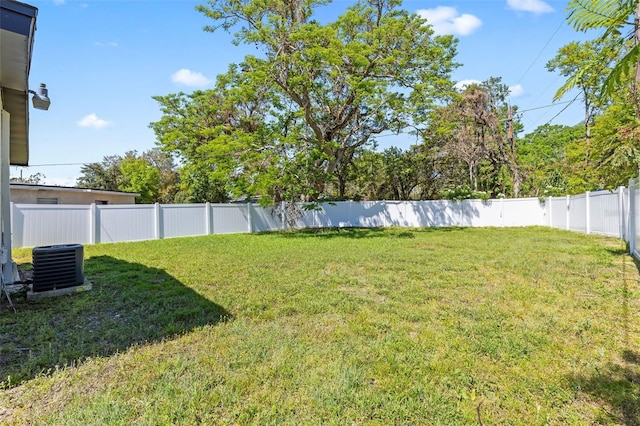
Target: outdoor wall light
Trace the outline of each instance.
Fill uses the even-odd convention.
[[[42,83],[41,82],[38,92],[31,90],[27,91],[32,94],[33,94],[32,101],[34,108],[42,110],[48,110],[49,106],[50,106],[51,102],[48,96],[48,89],[46,88],[46,84]]]

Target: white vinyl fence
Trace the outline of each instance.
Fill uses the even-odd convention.
[[[274,209],[251,204],[109,205],[32,205],[11,203],[13,248],[66,244],[89,244],[124,241],[135,241],[200,235],[257,232],[285,229],[290,226],[289,221],[277,214]],[[505,199],[485,201],[471,200],[456,202],[440,200],[403,202],[396,201],[324,203],[316,209],[304,210],[302,215],[292,226],[296,228],[315,227],[440,227],[463,226],[484,227],[544,225],[545,208],[536,198],[526,199]]]
[[[445,200],[427,201],[326,202],[315,209],[305,210],[292,226],[296,228],[343,227],[490,227],[547,226],[579,232],[614,236],[629,242],[632,253],[636,253],[640,217],[635,206],[640,206],[638,181],[631,179],[629,189],[621,187],[614,191],[597,191],[574,196],[550,197],[541,202],[538,198],[450,201]],[[259,232],[284,229],[290,226],[289,221],[277,214],[274,209],[247,204],[112,205],[31,205],[11,203],[11,211],[13,248],[66,244],[89,244],[124,241],[135,241],[200,235]]]
[[[625,187],[620,187],[615,191],[605,191],[589,192],[575,196],[549,197],[544,202],[547,218],[544,224],[547,226],[584,233],[612,236],[627,240],[627,232],[629,213],[629,192]]]

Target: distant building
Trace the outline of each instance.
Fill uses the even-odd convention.
[[[97,204],[135,204],[135,197],[141,195],[136,193],[100,190],[82,188],[42,185],[37,185],[11,182],[10,186],[11,202],[18,204],[64,204],[87,205],[94,203]]]

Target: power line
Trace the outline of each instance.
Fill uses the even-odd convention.
[[[572,100],[568,101],[558,102],[533,108],[531,108],[523,110],[518,110],[518,113],[527,112],[536,110],[541,109],[554,107],[560,105],[566,104],[570,104],[574,102],[580,94],[579,94]],[[568,107],[568,106],[563,109],[563,111]]]
[[[72,166],[89,164],[86,162],[84,163],[60,163],[40,164],[31,164],[27,166],[15,166],[18,167],[26,167],[24,168],[33,167],[39,167],[60,166]]]
[[[555,115],[546,123],[544,124],[548,124],[550,123],[567,109],[571,104],[577,100],[580,95],[579,93],[573,100],[569,101],[567,105]]]
[[[555,85],[557,81],[561,78],[561,75],[557,75],[555,80],[548,85],[534,100],[530,103],[528,108],[536,103],[540,98],[546,94],[549,89]]]

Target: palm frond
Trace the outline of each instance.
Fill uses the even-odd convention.
[[[553,98],[554,103],[559,100],[567,93],[572,89],[579,86],[579,84],[582,80],[582,76],[585,74],[585,70],[582,68],[575,73],[569,76],[563,85],[559,88],[557,90]]]
[[[575,29],[579,31],[587,31],[593,29],[599,29],[603,28],[609,31],[625,24],[633,24],[627,20],[634,12],[637,5],[637,0],[570,0],[567,8],[568,14],[567,21]]]

